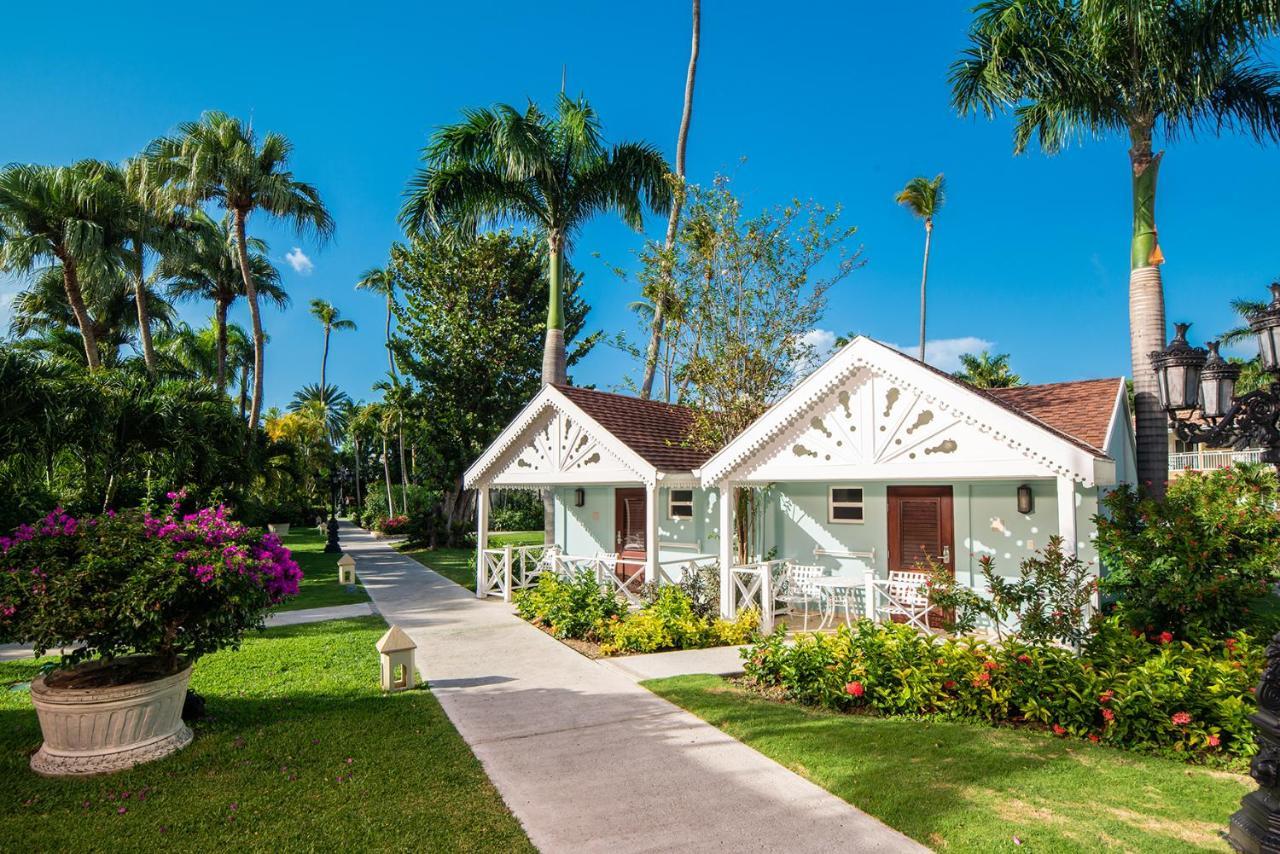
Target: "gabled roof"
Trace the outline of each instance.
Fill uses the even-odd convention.
[[[687,407],[595,390],[557,384],[557,389],[614,436],[659,470],[688,472],[697,468],[711,456],[711,451],[695,449],[689,440],[694,418],[692,410]]]
[[[989,395],[1060,432],[1096,450],[1105,452],[1117,395],[1124,392],[1124,380],[1120,378],[1105,378],[986,390]]]

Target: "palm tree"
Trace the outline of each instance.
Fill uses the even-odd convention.
[[[228,354],[228,314],[236,299],[245,295],[245,280],[240,271],[239,253],[235,249],[233,235],[225,222],[219,222],[198,211],[193,214],[183,238],[172,245],[157,267],[156,276],[167,280],[169,294],[176,299],[207,299],[213,303],[216,334],[216,385],[220,391],[227,386]],[[251,237],[248,241],[250,267],[258,298],[282,309],[289,305],[289,296],[281,285],[279,272],[267,257],[267,244]]]
[[[120,267],[124,198],[112,176],[113,166],[99,161],[85,160],[64,168],[12,163],[0,170],[0,271],[29,275],[43,266],[56,263],[61,271],[67,302],[82,339],[87,366],[92,370],[99,368],[101,359],[92,318],[87,307],[80,281],[82,272]]]
[[[690,59],[687,72],[681,121],[677,138],[674,175],[677,186],[670,212],[664,246],[669,258],[675,242],[684,198],[683,185],[685,174],[686,147],[690,125],[697,63],[700,46],[700,0],[692,0],[692,35]],[[640,398],[647,399],[651,396],[652,386],[659,359],[659,352],[671,296],[670,272],[668,268],[660,283],[662,291],[656,295],[650,320],[650,338],[645,357],[644,373],[640,390]],[[670,398],[670,376],[668,371],[666,382],[668,403]]]
[[[152,339],[152,323],[148,312],[146,262],[147,251],[169,253],[186,224],[173,195],[157,179],[147,157],[134,157],[126,162],[123,168],[116,171],[114,176],[120,183],[125,202],[124,210],[126,243],[123,249],[134,285],[140,347],[147,370],[153,374],[158,364]]]
[[[324,334],[324,340],[319,388],[326,391],[329,387],[326,383],[326,372],[330,335],[332,331],[353,331],[357,328],[353,320],[341,318],[338,309],[323,299],[315,298],[310,303],[310,314],[322,323]]]
[[[667,166],[659,151],[646,143],[628,142],[605,148],[597,115],[584,99],[572,100],[561,93],[554,116],[545,115],[533,102],[522,112],[509,105],[465,111],[465,121],[439,129],[424,152],[425,165],[411,179],[399,220],[407,232],[439,231],[467,236],[482,227],[513,220],[532,223],[545,232],[549,256],[549,295],[542,377],[544,383],[565,383],[563,280],[566,250],[577,230],[598,213],[615,212],[636,231],[642,230],[644,206],[665,214],[673,201]]]
[[[399,377],[392,349],[392,338],[391,333],[395,286],[394,276],[385,268],[374,267],[368,269],[362,273],[356,285],[356,289],[368,291],[383,296],[386,304],[386,325],[385,332],[387,353],[390,372],[393,377]]]
[[[994,356],[988,351],[984,350],[978,355],[967,353],[959,357],[963,369],[955,374],[956,378],[978,388],[1005,388],[1021,386],[1025,384],[1019,375],[1010,371],[1008,354],[998,354]]]
[[[265,343],[246,230],[250,215],[258,210],[289,223],[298,234],[309,233],[324,241],[333,233],[334,224],[315,187],[297,180],[287,167],[292,145],[286,137],[268,132],[261,137],[235,117],[216,111],[205,112],[198,121],[180,124],[177,135],[154,141],[146,154],[156,162],[159,174],[171,182],[185,203],[193,205],[215,200],[233,219],[237,255],[251,318],[254,346],[254,383],[249,422],[251,431],[258,427],[263,397],[263,367]]]
[[[918,358],[923,362],[926,356],[926,303],[928,270],[934,217],[941,209],[945,202],[945,177],[940,173],[931,179],[921,176],[913,177],[895,197],[897,203],[906,207],[917,217],[923,221],[925,233],[920,299],[919,345]]]
[[[313,408],[321,413],[331,440],[335,441],[341,434],[346,422],[346,411],[351,405],[350,397],[335,386],[308,384],[297,390],[288,406],[289,411],[296,412],[306,411]]]
[[[394,419],[396,425],[398,454],[401,484],[401,503],[403,515],[408,515],[407,495],[408,489],[408,470],[406,464],[405,448],[403,428],[403,417],[408,390],[402,385],[397,376],[391,374],[386,381],[375,382],[372,386],[373,390],[382,392],[384,397],[382,405],[385,419]]]
[[[1133,204],[1129,303],[1131,358],[1134,387],[1139,478],[1159,489],[1167,477],[1167,416],[1159,404],[1149,354],[1164,346],[1164,299],[1159,265],[1164,261],[1156,234],[1155,207],[1157,174],[1163,153],[1153,152],[1153,136],[1158,128],[1166,140],[1201,131],[1217,134],[1225,127],[1245,132],[1260,141],[1280,138],[1280,75],[1257,55],[1261,41],[1280,30],[1280,11],[1275,4],[1233,0],[1210,3],[1170,2],[1120,3],[1050,0],[994,0],[981,4],[970,30],[970,45],[951,68],[954,104],[961,113],[981,112],[990,117],[1010,109],[1015,112],[1014,149],[1020,154],[1035,137],[1045,153],[1055,153],[1072,139],[1123,133],[1128,137]]]

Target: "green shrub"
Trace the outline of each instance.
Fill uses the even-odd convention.
[[[544,511],[540,494],[535,492],[514,492],[504,496],[502,505],[492,509],[490,516],[490,530],[500,532],[542,530],[544,524]]]
[[[601,622],[625,614],[625,607],[613,594],[602,589],[591,571],[583,570],[567,579],[562,579],[554,573],[543,573],[533,589],[517,593],[514,598],[516,608],[521,617],[547,627],[554,636],[562,638],[587,639],[593,637],[594,628]]]
[[[1129,625],[1153,635],[1168,631],[1180,637],[1223,636],[1250,625],[1250,605],[1280,579],[1280,520],[1275,511],[1280,495],[1275,473],[1268,467],[1243,465],[1204,473],[1188,471],[1169,483],[1164,500],[1140,496],[1128,487],[1115,491],[1104,500],[1104,513],[1098,517],[1097,549],[1107,570],[1101,585],[1104,591],[1119,597],[1118,611]]]
[[[732,621],[697,613],[692,599],[681,586],[665,586],[658,590],[651,601],[640,610],[604,621],[595,628],[604,654],[614,654],[623,652],[646,653],[672,649],[692,649],[723,645],[737,645],[751,642],[758,637],[759,613],[753,609],[744,610]]]
[[[1152,642],[1113,619],[1101,623],[1078,657],[1058,646],[1028,646],[1014,641],[999,646],[976,638],[942,638],[923,634],[905,625],[862,621],[831,634],[802,634],[789,646],[778,633],[744,651],[747,682],[800,702],[841,711],[871,711],[884,714],[941,717],[1044,726],[1061,736],[1078,737],[1124,747],[1188,755],[1248,756],[1253,752],[1252,729],[1247,717],[1254,707],[1253,692],[1264,662],[1263,647],[1244,633],[1198,645],[1176,641]]]

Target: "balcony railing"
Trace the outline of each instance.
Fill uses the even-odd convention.
[[[1261,461],[1262,449],[1249,449],[1244,451],[1224,450],[1207,450],[1191,452],[1173,453],[1169,454],[1169,468],[1173,473],[1188,469],[1197,470],[1208,470],[1225,467],[1241,462],[1257,463]]]

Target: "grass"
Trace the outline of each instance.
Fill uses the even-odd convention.
[[[472,561],[476,551],[471,548],[439,548],[435,549],[406,549],[403,553],[440,574],[471,591],[475,591],[475,570]],[[499,532],[489,534],[489,548],[501,548],[507,545],[517,546],[539,544],[543,542],[543,531],[525,531],[521,532]]]
[[[118,774],[81,780],[45,780],[31,773],[26,763],[41,741],[37,718],[21,685],[36,673],[38,662],[0,662],[0,841],[0,850],[15,845],[25,851],[307,851],[336,848],[351,850],[530,851],[534,850],[469,749],[427,689],[383,696],[377,685],[377,659],[373,645],[386,627],[380,618],[368,617],[267,630],[246,639],[240,651],[223,651],[199,660],[192,685],[205,696],[211,720],[195,724],[196,741],[172,757]]]
[[[337,560],[339,556],[322,552],[326,541],[326,535],[312,528],[292,529],[289,534],[282,538],[284,545],[290,549],[304,576],[300,586],[299,595],[283,603],[278,610],[293,610],[342,605],[363,602],[369,598],[362,585],[357,582],[354,591],[337,583]]]
[[[1073,852],[1105,848],[1157,852],[1228,850],[1219,835],[1244,794],[1254,788],[1248,777],[1056,738],[1039,732],[956,723],[839,714],[763,698],[719,677],[701,675],[645,682],[645,686],[838,796],[929,847],[950,852],[1028,851],[1033,852]]]

